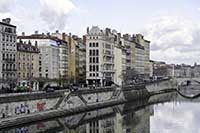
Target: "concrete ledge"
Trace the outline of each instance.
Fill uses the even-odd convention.
[[[125,100],[115,100],[106,102],[102,103],[99,103],[91,105],[83,106],[75,108],[62,110],[58,109],[59,110],[53,110],[42,112],[30,114],[22,116],[15,117],[9,118],[4,119],[0,121],[0,129],[3,128],[15,126],[28,123],[35,122],[43,120],[47,120],[47,119],[59,117],[64,116],[74,115],[75,114],[85,112],[94,110],[111,106],[120,104],[126,102]]]
[[[33,100],[44,99],[48,99],[60,97],[63,95],[63,92],[56,92],[50,93],[43,92],[39,93],[28,93],[24,94],[12,95],[8,96],[4,95],[5,96],[0,96],[0,103],[8,103],[13,102],[26,101]]]

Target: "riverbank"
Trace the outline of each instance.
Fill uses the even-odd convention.
[[[3,128],[15,126],[28,123],[55,118],[57,117],[68,116],[80,113],[94,110],[108,107],[117,105],[135,100],[148,98],[153,95],[152,93],[148,93],[145,89],[141,89],[143,90],[131,92],[134,94],[134,97],[131,96],[131,94],[130,90],[126,90],[124,93],[124,94],[126,98],[116,99],[111,100],[102,102],[98,102],[93,104],[86,105],[74,108],[66,109],[56,109],[40,112],[24,115],[7,118],[0,120],[0,128]],[[169,93],[175,91],[173,90],[169,91],[169,89],[166,93],[165,91],[159,92],[155,92],[155,94]]]

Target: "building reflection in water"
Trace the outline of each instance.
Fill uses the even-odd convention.
[[[123,104],[125,105],[121,105],[100,110],[93,111],[76,115],[68,117],[51,120],[47,121],[39,122],[32,124],[24,126],[12,128],[13,129],[8,129],[0,130],[0,133],[37,133],[41,132],[52,133],[150,133],[150,117],[153,113],[153,107],[151,106],[145,107],[135,111],[130,108],[130,110],[127,108],[133,105],[129,104]]]

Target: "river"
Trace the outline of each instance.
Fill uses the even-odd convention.
[[[150,98],[128,103],[106,108],[83,113],[71,116],[52,119],[24,125],[4,129],[0,129],[0,133],[40,133],[44,132],[49,133],[196,133],[200,132],[200,128],[199,123],[200,117],[199,98],[193,100],[184,98],[180,96],[176,93],[171,93],[167,94],[164,94],[151,97]]]

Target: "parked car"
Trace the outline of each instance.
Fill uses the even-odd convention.
[[[55,89],[50,87],[49,86],[46,90],[46,92],[55,92]]]

